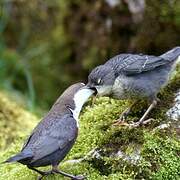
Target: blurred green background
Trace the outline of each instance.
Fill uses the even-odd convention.
[[[180,44],[180,0],[81,0],[0,0],[0,88],[9,91],[21,99],[23,99],[27,108],[33,111],[38,107],[47,110],[50,106],[66,87],[75,82],[80,81],[86,82],[88,74],[92,68],[104,62],[109,58],[117,54],[126,52],[139,53],[145,53],[158,55],[169,49]]]

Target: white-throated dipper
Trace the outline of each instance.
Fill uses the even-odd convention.
[[[28,166],[28,168],[33,170],[37,172],[41,175],[40,179],[50,174],[57,173],[68,177],[75,180],[80,180],[85,178],[81,175],[77,176],[71,175],[57,169],[59,164],[65,157],[71,149],[74,144],[78,134],[78,117],[83,105],[87,100],[94,92],[94,91],[83,87],[86,86],[82,83],[78,83],[71,86],[59,97],[46,116],[40,122],[35,128],[32,133],[26,141],[20,153],[6,160],[5,163],[12,162],[18,162]],[[52,170],[45,172],[34,168],[48,165],[52,165]]]
[[[135,102],[142,99],[146,99],[150,102],[150,106],[138,122],[130,124],[135,127],[141,125],[151,110],[156,106],[157,102],[157,95],[161,88],[167,84],[169,77],[170,73],[172,70],[176,61],[180,55],[180,47],[176,47],[171,50],[159,56],[146,55],[140,54],[121,54],[114,57],[109,60],[104,64],[99,66],[92,70],[88,77],[88,82],[87,87],[92,89],[96,88],[98,95],[103,96],[110,96],[117,99],[131,99]],[[115,124],[122,124],[122,119],[124,119],[130,111],[132,106],[121,114],[120,119]]]

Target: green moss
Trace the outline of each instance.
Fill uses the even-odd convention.
[[[164,179],[162,180],[178,179],[179,175],[180,167],[179,157],[180,149],[180,143],[177,137],[173,135],[170,136],[172,137],[168,137],[165,132],[159,131],[160,132],[152,133],[146,133],[145,136],[146,143],[144,145],[142,151],[143,159],[149,164],[147,167],[152,179]]]
[[[18,138],[18,139],[28,134],[35,125],[35,124],[37,121],[36,117],[30,113],[26,111],[15,103],[12,100],[8,99],[7,95],[5,95],[5,93],[0,92],[0,130],[1,128],[0,137],[0,149],[4,148]]]
[[[109,98],[98,98],[95,104],[92,106],[90,100],[84,109],[80,119],[80,132],[76,144],[66,158],[60,165],[64,171],[74,174],[85,174],[89,180],[103,180],[107,179],[109,180],[154,179],[152,180],[161,179],[178,179],[180,168],[179,156],[180,152],[180,143],[178,139],[177,124],[173,124],[168,128],[164,130],[154,130],[155,127],[168,120],[165,113],[172,103],[174,98],[174,93],[179,89],[179,73],[176,74],[169,84],[159,95],[161,101],[158,106],[149,116],[155,119],[152,123],[143,128],[116,127],[112,126],[113,121],[117,119],[122,111],[129,106],[130,102],[114,100]],[[0,179],[8,178],[9,180],[20,179],[34,179],[38,175],[20,164],[4,164],[0,166]],[[24,137],[22,138],[18,138],[6,151],[1,152],[0,161],[3,161],[10,156],[16,153],[21,148]],[[23,118],[19,118],[22,120],[16,122],[12,125],[15,129],[10,137],[22,137],[20,132],[24,135],[28,133],[24,129],[19,132],[19,128],[25,125],[21,123]],[[88,152],[96,148],[99,152],[99,157],[93,156],[89,156],[79,163],[68,163],[67,160],[82,158],[86,156]],[[143,109],[146,105],[142,103],[139,107],[135,108],[133,113],[128,117],[128,121],[139,119],[144,111],[139,113],[139,109]],[[136,150],[140,150],[140,157],[141,158],[134,162],[130,161]],[[16,105],[11,105],[11,102],[8,107],[12,107],[11,111],[3,111],[5,115],[8,112],[14,112]],[[60,175],[50,176],[46,179],[59,179]],[[120,150],[126,158],[116,155]],[[32,130],[32,125],[27,127]],[[11,128],[11,123],[7,125]],[[176,71],[179,72],[179,67]],[[0,106],[3,106],[1,101]],[[44,168],[49,170],[49,167]],[[29,118],[32,116],[29,114]]]

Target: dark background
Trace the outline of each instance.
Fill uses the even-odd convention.
[[[88,74],[92,68],[104,62],[111,57],[117,54],[126,52],[137,53],[145,53],[158,55],[175,46],[180,45],[180,0],[75,0],[4,0],[0,0],[0,88],[23,99],[29,109],[34,111],[37,107],[41,109],[47,109],[63,91],[66,88],[71,84],[78,81],[86,82]]]

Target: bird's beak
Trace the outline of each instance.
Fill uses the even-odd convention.
[[[96,96],[98,92],[95,86],[91,85],[89,82],[84,88],[90,89],[94,91],[94,95]]]
[[[98,92],[95,86],[93,86],[89,83],[84,87],[90,89],[94,91],[93,96],[92,102],[92,106],[94,106]]]

